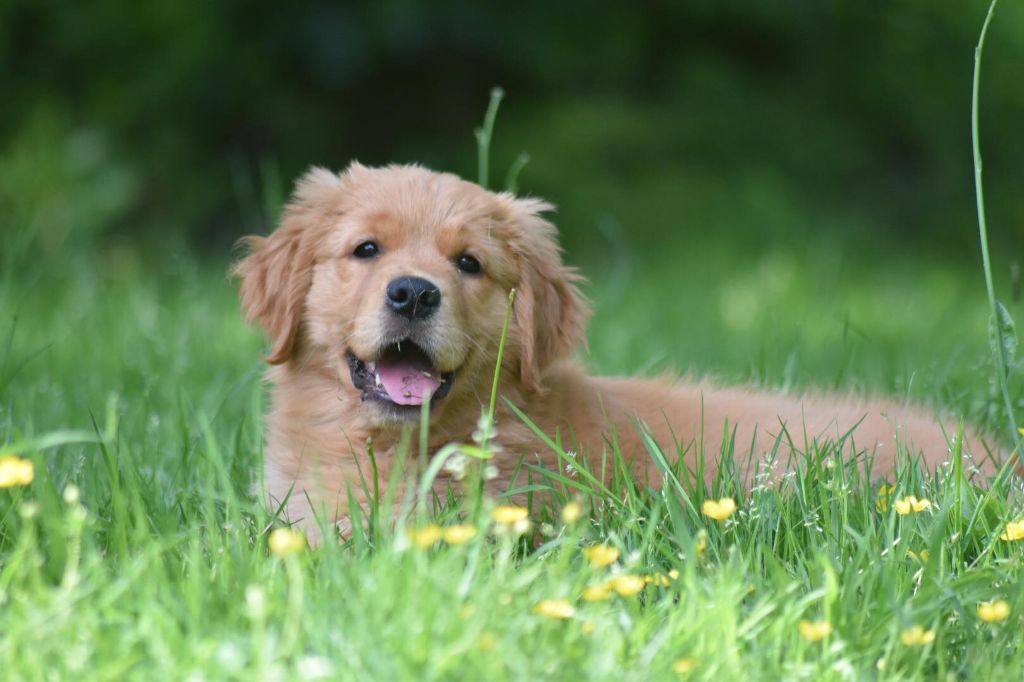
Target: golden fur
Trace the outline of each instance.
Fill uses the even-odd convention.
[[[268,500],[314,533],[313,510],[344,525],[351,504],[364,504],[362,478],[373,472],[366,446],[372,440],[382,485],[391,475],[403,420],[357,391],[345,361],[348,353],[372,361],[386,344],[399,340],[416,324],[416,341],[440,372],[457,371],[449,394],[431,406],[430,451],[452,442],[469,442],[489,394],[509,289],[518,291],[501,380],[501,393],[527,413],[548,435],[559,431],[566,445],[598,457],[612,437],[636,471],[656,484],[661,478],[635,428],[636,419],[646,423],[668,453],[683,447],[690,467],[700,442],[706,454],[705,479],[715,476],[726,423],[735,431],[736,453],[767,454],[785,424],[797,450],[803,449],[806,437],[836,439],[852,428],[856,448],[874,452],[874,476],[891,473],[900,439],[934,467],[950,458],[946,434],[956,433],[956,421],[939,424],[927,411],[894,402],[829,395],[791,396],[770,392],[718,387],[707,381],[683,382],[589,377],[572,356],[584,342],[588,308],[576,285],[580,277],[562,263],[554,226],[541,215],[551,207],[541,201],[492,192],[453,176],[413,166],[365,167],[354,163],[341,175],[315,168],[302,177],[277,229],[269,238],[249,237],[250,253],[236,267],[246,319],[263,328],[270,340],[271,407],[267,418],[265,483]],[[496,489],[505,490],[520,455],[556,467],[553,453],[500,401],[496,416],[498,445]],[[385,288],[395,277],[425,277],[441,289],[442,303],[434,316],[421,323],[407,323],[384,305]],[[465,274],[453,264],[461,254],[471,254],[483,265],[482,275]],[[380,255],[371,259],[354,258],[353,249],[369,239],[380,245]],[[981,446],[978,438],[969,435],[968,447]]]

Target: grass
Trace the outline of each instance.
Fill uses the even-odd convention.
[[[816,443],[781,486],[739,489],[727,465],[709,491],[694,484],[669,443],[647,445],[665,474],[659,491],[629,477],[619,453],[560,453],[567,469],[544,472],[525,460],[516,487],[553,496],[550,506],[531,496],[529,531],[492,520],[499,499],[432,500],[395,528],[387,501],[371,507],[367,531],[313,551],[275,552],[269,546],[270,529],[281,524],[251,494],[261,458],[261,338],[242,324],[223,254],[209,261],[175,248],[152,254],[90,238],[67,259],[32,251],[34,226],[52,218],[19,205],[17,238],[0,263],[0,450],[34,462],[32,484],[0,489],[0,670],[11,680],[536,679],[1018,679],[1024,670],[1020,625],[1024,607],[1024,542],[1001,537],[1024,510],[1020,480],[978,489],[956,468],[924,473],[911,460],[885,481],[843,443]],[[594,277],[588,291],[597,305],[586,362],[599,372],[642,374],[690,370],[757,385],[830,388],[911,398],[996,430],[1005,424],[1004,390],[1020,405],[1020,386],[993,381],[992,356],[986,342],[986,296],[971,262],[923,249],[910,254],[881,233],[821,239],[793,228],[778,240],[794,213],[767,214],[763,237],[667,236],[658,250],[630,241],[627,228],[601,220],[593,248],[572,252]],[[739,510],[720,521],[704,513],[704,501],[734,498]],[[425,534],[462,523],[478,530],[474,537],[433,540]],[[992,623],[980,618],[978,605],[1005,599],[1010,616]],[[923,512],[900,514],[895,503],[911,495],[931,502]],[[600,545],[610,565],[594,566],[585,550]],[[614,473],[607,485],[597,482],[604,467]],[[491,115],[480,135],[490,139]],[[1015,371],[1011,357],[1000,374]]]
[[[261,338],[242,324],[223,263],[96,252],[37,276],[5,276],[0,302],[10,328],[2,350],[0,442],[22,443],[61,429],[74,429],[82,442],[18,451],[37,465],[31,486],[0,491],[0,664],[18,679],[646,679],[673,679],[672,663],[692,658],[694,679],[877,677],[883,679],[1015,675],[1024,667],[1019,631],[1024,595],[1020,566],[1024,544],[1000,541],[1006,523],[1022,514],[1019,483],[988,496],[949,471],[934,479],[909,466],[894,480],[887,510],[879,511],[878,487],[859,463],[843,464],[835,444],[823,444],[781,489],[736,490],[726,477],[708,495],[736,497],[740,510],[722,524],[699,513],[705,493],[683,482],[655,492],[618,473],[607,490],[588,481],[586,462],[566,489],[554,475],[526,467],[520,485],[558,488],[556,505],[531,510],[535,529],[525,538],[494,534],[488,515],[496,500],[441,503],[410,525],[450,524],[463,515],[482,532],[463,544],[420,550],[404,531],[378,522],[348,543],[277,559],[266,548],[271,515],[248,494],[260,458]],[[987,349],[980,333],[941,334],[974,314],[973,330],[984,330],[984,293],[963,294],[973,273],[923,258],[895,269],[894,261],[845,259],[845,273],[821,284],[831,246],[779,263],[779,253],[753,254],[749,271],[732,274],[735,251],[705,243],[697,255],[631,273],[629,288],[619,290],[614,277],[590,285],[598,307],[623,311],[624,321],[602,311],[594,321],[589,362],[600,370],[643,372],[705,364],[730,379],[765,384],[824,385],[901,394],[956,409],[998,402],[985,381]],[[667,575],[674,568],[680,577],[632,596],[584,603],[581,591],[613,574]],[[985,624],[975,615],[978,602],[1006,598],[1013,614],[1003,623]],[[580,549],[605,542],[621,552],[612,568],[590,568]],[[537,603],[567,598],[576,612],[564,621],[533,613]],[[900,517],[890,502],[905,495],[929,498],[932,510]],[[821,642],[806,641],[797,626],[803,620],[828,620],[834,631]],[[916,624],[936,633],[933,643],[904,646],[900,633]],[[709,280],[755,300],[742,305],[700,286]],[[575,524],[563,524],[558,508],[572,499],[586,512]],[[908,307],[903,286],[911,280],[937,283],[915,289]],[[906,310],[899,320],[869,312]],[[671,465],[677,453],[654,451]],[[756,311],[746,319],[727,306]],[[776,276],[783,284],[754,287]]]

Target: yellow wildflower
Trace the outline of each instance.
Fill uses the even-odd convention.
[[[929,558],[929,553],[927,549],[923,549],[918,552],[908,549],[907,552],[907,556],[920,562],[921,563],[926,563]]]
[[[901,634],[901,640],[904,645],[911,646],[923,645],[928,644],[934,641],[935,635],[934,630],[927,630],[920,626],[916,625],[904,630]]]
[[[503,505],[495,508],[492,512],[492,518],[497,523],[507,525],[512,525],[527,520],[528,516],[528,510],[520,506]]]
[[[471,539],[477,535],[478,531],[475,526],[468,524],[458,524],[444,528],[442,536],[444,541],[449,544],[454,545],[463,543]]]
[[[584,635],[589,635],[593,633],[596,629],[596,625],[591,621],[584,621],[581,625],[581,630]]]
[[[599,583],[601,584],[592,585],[585,588],[582,594],[582,599],[585,601],[603,601],[609,599],[611,596],[611,585],[608,583]]]
[[[645,583],[641,577],[630,575],[621,575],[611,579],[608,583],[609,587],[615,590],[620,596],[625,597],[633,596],[644,589]]]
[[[30,460],[20,458],[14,455],[0,457],[0,488],[6,488],[18,486],[25,486],[31,483],[34,478],[34,463]]]
[[[676,569],[671,569],[668,573],[668,577],[672,580],[677,580],[680,576],[680,572]]]
[[[703,514],[717,521],[724,521],[736,511],[737,507],[735,501],[731,498],[722,498],[719,500],[707,500],[703,502],[702,509]]]
[[[582,506],[577,501],[571,501],[564,506],[561,513],[562,522],[569,525],[576,523],[582,516]]]
[[[880,513],[887,511],[889,504],[889,497],[895,490],[895,486],[888,486],[883,484],[879,489],[875,505],[876,511]]]
[[[540,602],[534,607],[533,612],[539,615],[554,619],[567,619],[572,617],[576,613],[574,608],[566,599],[548,599]]]
[[[440,540],[443,534],[441,527],[435,524],[430,524],[421,528],[408,530],[407,534],[410,540],[420,549],[428,549]]]
[[[928,509],[932,506],[930,501],[927,498],[919,499],[913,496],[908,496],[900,500],[895,500],[894,507],[899,515],[904,515],[921,512]]]
[[[812,642],[821,640],[830,635],[833,629],[832,625],[827,621],[812,621],[804,619],[798,623],[798,628],[801,635],[807,640]]]
[[[1008,522],[1006,529],[1000,536],[1000,539],[1007,541],[1015,541],[1024,539],[1024,520]]]
[[[671,666],[672,671],[678,674],[687,674],[693,671],[696,664],[694,658],[682,658],[673,662]]]
[[[671,583],[669,577],[664,574],[647,575],[643,576],[643,580],[648,584],[654,584],[663,587],[669,587]]]
[[[288,528],[278,528],[271,532],[268,539],[268,546],[271,554],[278,557],[282,557],[294,554],[301,551],[305,548],[306,542],[305,536],[301,533]]]
[[[602,544],[589,547],[584,550],[584,553],[591,565],[596,568],[601,568],[609,566],[619,558],[620,553],[617,548],[607,545]]]
[[[511,528],[514,533],[520,535],[524,534],[529,531],[531,527],[531,523],[530,519],[526,518],[516,522],[512,524]]]
[[[978,617],[985,622],[990,623],[1000,622],[1007,619],[1010,614],[1010,608],[1007,601],[1001,599],[980,603],[977,608]]]

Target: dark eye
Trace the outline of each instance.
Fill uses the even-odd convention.
[[[376,242],[372,241],[367,241],[358,245],[353,252],[354,257],[362,259],[370,259],[379,255],[380,249]]]
[[[482,270],[482,266],[478,260],[472,256],[464,254],[456,258],[455,262],[458,269],[467,274],[480,274]]]

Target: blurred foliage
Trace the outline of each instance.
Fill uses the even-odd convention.
[[[520,181],[521,191],[547,196],[565,208],[559,221],[572,251],[598,253],[627,240],[656,243],[674,235],[766,235],[776,242],[829,230],[859,240],[865,230],[901,234],[921,248],[954,253],[975,241],[968,113],[973,48],[988,2],[939,1],[775,3],[696,0],[635,5],[603,1],[499,5],[462,0],[284,3],[256,0],[216,2],[6,0],[0,4],[0,93],[0,210],[9,261],[30,249],[52,254],[96,238],[214,247],[219,255],[242,233],[267,230],[292,177],[314,163],[341,169],[353,157],[369,164],[411,160],[473,176],[473,129],[482,116],[489,86],[502,85],[509,95],[498,122],[494,177],[522,150],[533,156]],[[1024,226],[1024,195],[1018,188],[1024,145],[1024,87],[1024,6],[1004,1],[992,27],[983,77],[982,126],[990,216],[996,234],[1018,246]]]

